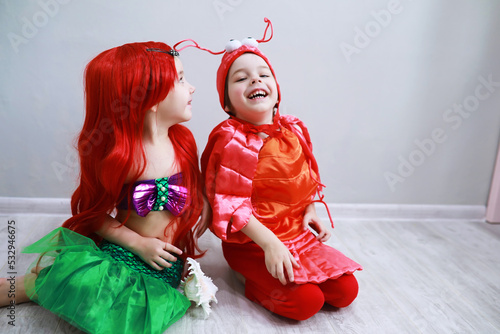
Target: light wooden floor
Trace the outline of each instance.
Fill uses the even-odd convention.
[[[200,261],[206,274],[212,277],[219,290],[217,296],[219,303],[215,305],[208,320],[203,320],[196,311],[190,310],[183,318],[168,329],[166,333],[371,333],[500,333],[500,225],[492,225],[482,222],[460,221],[337,221],[333,236],[328,243],[334,246],[363,265],[365,270],[356,274],[360,285],[360,293],[357,300],[348,308],[339,310],[327,306],[311,319],[301,322],[292,321],[272,314],[243,297],[243,287],[234,277],[222,256],[219,240],[209,233],[205,233],[200,243],[210,251]],[[0,333],[80,333],[75,328],[33,303],[28,303],[15,307],[15,327],[8,325],[9,309],[0,309]],[[12,215],[0,217],[0,275],[5,276],[7,272],[8,220],[15,220],[16,231],[15,238],[17,250],[35,241],[62,222],[66,216],[47,216]],[[16,264],[16,271],[21,275],[33,258],[22,253]]]

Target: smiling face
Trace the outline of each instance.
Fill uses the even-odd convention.
[[[184,75],[183,67],[181,61],[175,56],[175,65],[177,73],[177,80],[174,86],[165,99],[156,106],[157,115],[171,125],[183,122],[190,120],[192,115],[191,108],[192,95],[195,91],[195,87],[188,83]]]
[[[226,106],[225,110],[232,113],[236,117],[256,125],[267,124],[271,124],[273,120],[273,112],[278,100],[278,90],[276,81],[266,61],[257,55],[252,53],[245,53],[236,59],[231,66],[227,76],[227,93],[230,104]]]

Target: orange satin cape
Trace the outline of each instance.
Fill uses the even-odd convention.
[[[315,173],[309,169],[309,165],[298,139],[292,132],[283,128],[280,136],[266,138],[259,154],[259,159],[253,181],[252,201],[254,208],[254,216],[283,241],[292,239],[303,233],[302,223],[305,209],[312,202],[318,187],[318,182],[313,178],[311,173]]]

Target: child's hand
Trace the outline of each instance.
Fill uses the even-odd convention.
[[[155,238],[146,237],[142,237],[136,250],[136,254],[145,262],[152,267],[157,270],[163,270],[164,268],[168,268],[173,265],[166,260],[174,262],[178,259],[170,253],[181,255],[182,251],[176,247],[170,244]]]
[[[306,209],[303,221],[303,227],[305,231],[309,225],[317,234],[316,239],[321,242],[326,242],[330,238],[331,234],[329,230],[324,226],[320,219],[317,215],[315,210],[310,209]]]
[[[288,279],[290,282],[294,282],[293,268],[301,268],[297,262],[288,249],[280,240],[276,238],[277,241],[271,243],[263,249],[265,253],[265,261],[266,267],[269,272],[273,277],[278,279],[283,285],[287,285],[287,279],[285,276],[285,270],[288,275]]]
[[[198,224],[198,226],[196,230],[196,235],[198,238],[202,236],[209,226],[211,222],[212,216],[212,210],[210,205],[206,197],[207,196],[203,196],[203,207],[200,220]]]
[[[280,281],[283,285],[287,285],[287,279],[285,276],[285,271],[287,274],[289,282],[294,282],[293,268],[300,268],[300,266],[287,248],[274,233],[257,220],[252,214],[247,224],[240,230],[254,241],[258,245],[262,248],[265,254],[265,260],[266,268],[271,275]]]
[[[181,255],[182,251],[176,247],[160,240],[156,238],[144,237],[125,226],[123,226],[114,218],[108,215],[103,225],[97,234],[109,241],[119,245],[129,250],[140,257],[145,262],[156,270],[161,270],[172,266],[166,260],[174,262],[178,259],[170,253]]]

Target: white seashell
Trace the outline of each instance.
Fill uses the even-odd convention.
[[[226,44],[225,49],[227,53],[233,52],[234,51],[238,49],[242,45],[240,41],[232,39]]]
[[[201,269],[200,264],[192,258],[187,258],[187,262],[189,265],[188,276],[185,280],[181,282],[181,288],[188,299],[196,303],[196,306],[201,306],[205,314],[205,319],[208,318],[211,311],[210,304],[211,301],[217,302],[215,295],[218,289],[213,283],[211,278],[206,276]]]
[[[259,44],[255,38],[249,37],[242,40],[242,44],[245,45],[253,47],[258,48],[258,44]]]

